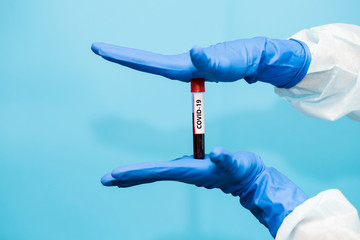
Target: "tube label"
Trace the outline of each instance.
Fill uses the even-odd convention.
[[[205,134],[204,117],[204,93],[193,93],[193,120],[194,134]]]

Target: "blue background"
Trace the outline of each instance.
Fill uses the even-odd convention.
[[[225,240],[236,239],[272,239],[267,230],[247,211],[242,208],[237,199],[218,190],[207,190],[179,183],[165,182],[140,186],[128,189],[106,188],[100,184],[100,177],[117,166],[144,161],[166,161],[192,152],[191,117],[191,95],[187,84],[127,69],[106,61],[91,52],[91,42],[100,41],[167,54],[183,53],[195,45],[205,46],[222,41],[259,36],[285,38],[302,29],[324,24],[338,22],[360,24],[360,1],[287,1],[234,1],[184,0],[180,1],[158,0],[149,1],[37,0],[0,0],[0,239],[22,240],[63,239],[140,239],[144,240],[195,239]],[[208,151],[215,146],[223,146],[232,151],[249,150],[260,154],[266,164],[276,167],[301,187],[311,196],[330,188],[339,188],[356,208],[360,210],[360,161],[359,156],[360,124],[345,118],[332,122],[315,119],[302,115],[273,93],[273,87],[262,83],[250,85],[241,81],[234,83],[206,83],[206,147]]]

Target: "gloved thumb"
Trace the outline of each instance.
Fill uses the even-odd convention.
[[[204,49],[198,46],[194,46],[190,51],[190,54],[191,60],[193,64],[196,68],[199,71],[203,73],[209,73],[213,74],[215,69],[215,65],[214,61],[204,50]]]
[[[225,172],[230,173],[230,174],[235,173],[238,169],[237,163],[236,162],[233,158],[233,157],[232,153],[227,150],[223,148],[217,147],[218,148],[214,148],[210,154],[210,160],[219,168]]]

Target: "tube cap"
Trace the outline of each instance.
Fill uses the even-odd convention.
[[[191,79],[191,92],[205,92],[204,80],[205,82],[204,78],[193,78],[195,79]]]

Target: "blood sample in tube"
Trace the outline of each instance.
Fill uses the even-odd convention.
[[[194,158],[199,159],[204,159],[205,155],[205,138],[204,140],[205,133],[204,110],[204,91],[205,93],[204,78],[197,78],[195,79],[191,79],[191,88],[193,103],[192,119],[193,127],[193,146]]]

